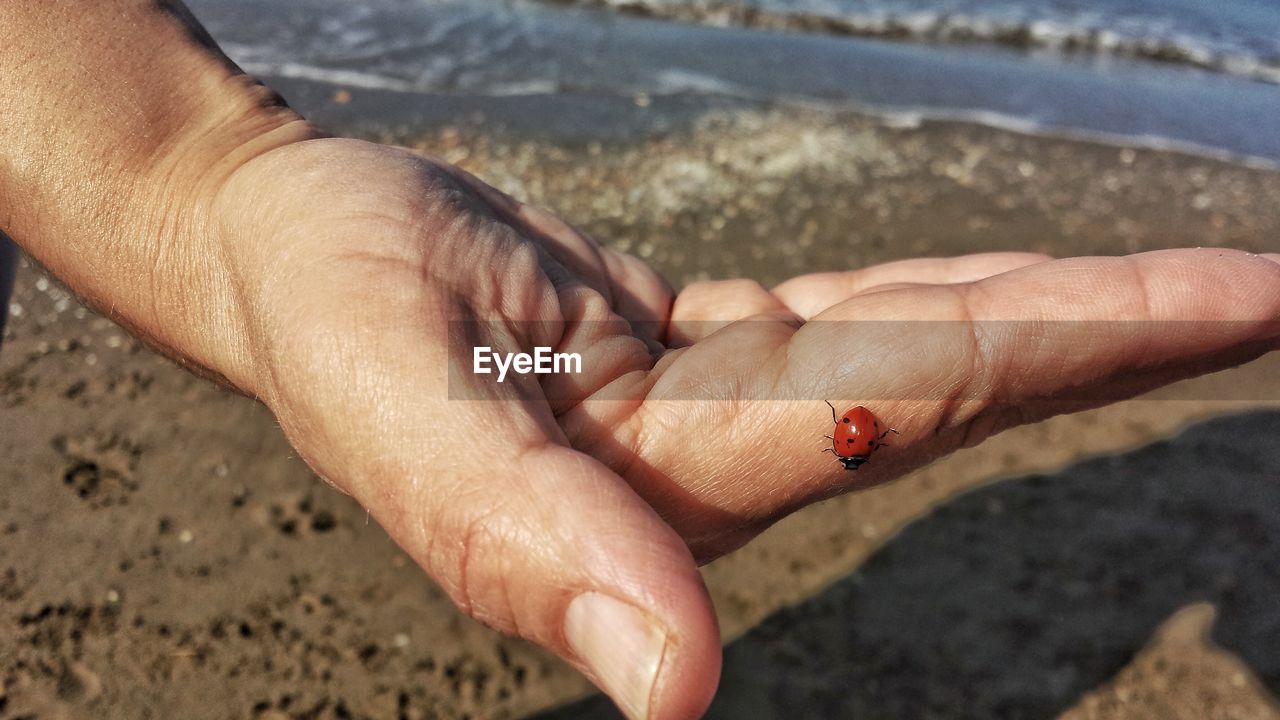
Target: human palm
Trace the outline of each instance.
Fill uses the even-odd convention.
[[[324,479],[357,499],[470,615],[555,650],[594,679],[633,717],[682,717],[698,713],[709,700],[720,663],[715,619],[694,563],[734,549],[787,512],[838,492],[880,483],[1014,424],[1120,397],[1178,377],[1241,361],[1271,349],[1280,330],[1280,264],[1230,251],[1175,251],[1124,258],[1053,261],[1038,255],[1003,254],[916,261],[798,278],[770,291],[748,281],[698,284],[675,297],[662,279],[640,261],[597,245],[546,212],[522,205],[451,166],[400,149],[325,138],[276,149],[237,170],[210,205],[210,225],[228,249],[246,342],[227,378],[269,405],[298,451]],[[831,427],[827,401],[866,404],[902,434],[854,474],[819,452]],[[541,346],[582,355],[582,374],[496,378],[472,373],[470,363],[477,344],[511,352]]]

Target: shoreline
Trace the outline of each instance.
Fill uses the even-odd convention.
[[[917,256],[1028,249],[1058,256],[1077,254],[1115,255],[1169,247],[1232,247],[1253,252],[1274,251],[1280,232],[1280,172],[1181,152],[1027,134],[967,122],[940,120],[905,123],[853,111],[735,104],[706,104],[697,98],[648,98],[641,107],[613,98],[569,98],[571,120],[554,98],[485,98],[481,110],[469,100],[445,99],[428,106],[417,98],[349,90],[346,104],[336,104],[323,86],[310,85],[304,95],[291,88],[303,111],[342,134],[410,146],[453,162],[515,196],[548,207],[605,243],[641,255],[679,287],[698,279],[744,276],[770,285],[795,274]]]
[[[889,128],[916,128],[928,124],[971,125],[1050,141],[1062,140],[1119,148],[1172,153],[1264,171],[1280,171],[1280,159],[1235,152],[1227,149],[1155,135],[1130,135],[1046,124],[996,112],[921,108],[911,109],[843,102],[790,99],[759,100],[732,96],[683,93],[656,95],[638,92],[635,96],[561,93],[549,88],[546,92],[495,94],[431,94],[409,89],[390,89],[301,77],[264,75],[261,79],[313,122],[337,128],[343,133],[365,136],[384,136],[390,131],[402,137],[475,121],[508,138],[540,139],[560,143],[600,141],[641,141],[652,136],[691,129],[700,117],[719,112],[783,113],[788,110],[844,116],[859,116]]]
[[[337,0],[319,0],[305,20],[263,0],[202,0],[192,5],[234,60],[251,73],[285,84],[310,82],[365,91],[398,91],[405,97],[384,107],[418,105],[431,117],[436,106],[471,107],[517,117],[525,104],[535,112],[559,101],[573,112],[611,118],[629,128],[637,121],[626,112],[601,113],[601,106],[620,108],[633,101],[691,107],[701,102],[765,109],[815,106],[834,111],[860,111],[920,118],[964,118],[1048,133],[1136,139],[1141,144],[1174,144],[1185,149],[1215,148],[1237,157],[1257,157],[1280,163],[1280,97],[1274,86],[1233,75],[1120,57],[1095,58],[994,46],[933,44],[668,22],[588,7],[504,2],[405,4],[388,0],[359,10]],[[368,116],[391,121],[393,115],[376,112]]]
[[[844,12],[810,7],[806,9],[726,0],[706,0],[690,5],[640,0],[541,0],[551,6],[607,9],[626,16],[712,27],[728,27],[805,34],[881,39],[900,42],[1003,47],[1023,51],[1048,50],[1070,55],[1112,57],[1194,68],[1236,76],[1270,84],[1280,84],[1280,67],[1274,59],[1252,57],[1180,43],[1177,39],[1128,36],[1096,26],[1072,26],[1059,20],[1016,18],[997,19],[938,10],[931,13],[910,7],[900,16],[890,12]]]

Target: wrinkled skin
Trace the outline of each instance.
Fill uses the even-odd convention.
[[[1280,265],[1272,258],[1224,250],[1179,250],[1127,257],[1056,260],[1032,254],[988,254],[945,260],[924,259],[797,278],[769,291],[750,281],[703,282],[674,297],[666,282],[637,259],[601,247],[544,211],[520,204],[451,166],[399,149],[337,139],[315,139],[274,149],[243,165],[206,197],[201,227],[219,246],[233,311],[224,329],[221,376],[271,407],[294,446],[324,479],[358,499],[413,558],[474,617],[557,651],[604,686],[631,716],[687,717],[702,711],[714,691],[720,652],[715,620],[695,565],[732,550],[790,511],[831,495],[884,482],[1010,426],[1124,397],[1175,379],[1242,362],[1274,347],[1280,330]],[[648,694],[624,690],[566,635],[566,606],[583,591],[602,593],[636,607],[665,638]],[[469,372],[470,348],[449,332],[450,320],[487,320],[469,341],[510,350],[547,346],[584,356],[582,375],[495,382]],[[858,472],[847,472],[822,451],[830,421],[824,398],[842,408],[863,401],[902,434]],[[849,321],[949,320],[954,337],[911,337],[900,324]],[[1199,323],[1074,323],[972,324],[970,320],[1077,320],[1200,321]]]

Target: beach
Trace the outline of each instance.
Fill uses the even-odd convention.
[[[728,646],[714,717],[1271,718],[1280,686],[1280,502],[1280,360],[1265,358],[1243,367],[1171,386],[1147,397],[1010,431],[881,488],[831,500],[787,518],[743,549],[704,568]],[[159,358],[24,259],[0,356],[0,649],[0,718],[484,718],[613,716],[582,678],[546,653],[467,620],[356,503],[320,482],[292,452],[270,413]],[[625,92],[444,92],[291,74],[262,77],[295,107],[334,133],[415,147],[455,163],[517,197],[548,207],[602,241],[648,260],[678,287],[702,279],[750,277],[768,286],[798,274],[915,257],[1016,249],[1066,255],[1115,255],[1171,247],[1278,250],[1280,179],[1260,146],[1206,148],[1191,138],[1158,141],[1088,127],[1051,132],[966,116],[725,93],[653,93],[641,82]]]

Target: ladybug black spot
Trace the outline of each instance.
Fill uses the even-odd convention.
[[[853,444],[854,442],[855,441],[851,438],[849,438],[846,440],[847,444]]]
[[[850,418],[846,417],[847,418],[843,418],[842,422],[845,424],[850,424],[851,422]]]

